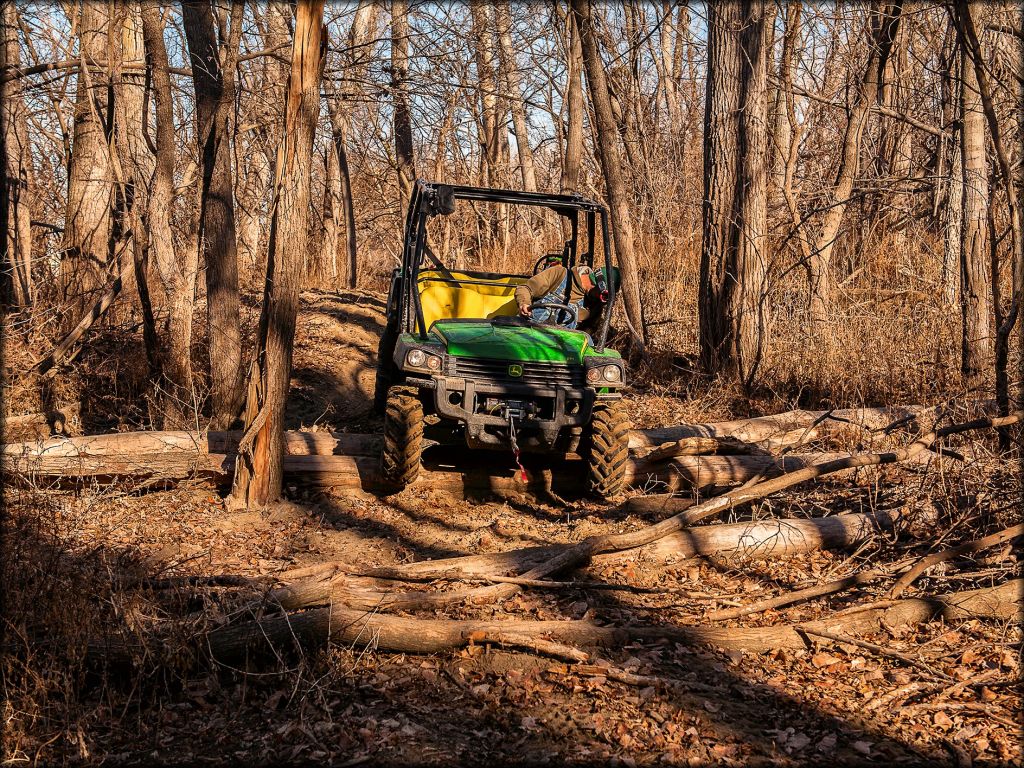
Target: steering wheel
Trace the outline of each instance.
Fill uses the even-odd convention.
[[[556,311],[555,316],[555,324],[561,325],[574,324],[578,324],[578,308],[569,304],[559,303],[535,302],[528,307],[532,311],[539,308]],[[568,319],[562,320],[563,313],[568,314]]]

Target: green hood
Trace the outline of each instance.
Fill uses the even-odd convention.
[[[586,333],[552,326],[509,325],[493,324],[489,321],[471,322],[456,322],[438,321],[433,326],[429,334],[439,337],[446,345],[448,354],[456,356],[530,362],[549,362],[573,364],[581,364],[589,343]]]

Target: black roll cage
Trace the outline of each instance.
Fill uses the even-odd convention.
[[[398,314],[403,332],[416,333],[423,340],[427,335],[417,284],[425,255],[432,263],[432,268],[448,276],[436,280],[461,284],[490,284],[483,281],[510,276],[505,274],[459,270],[477,280],[456,279],[427,246],[427,222],[436,215],[447,215],[454,211],[454,200],[461,200],[547,207],[568,220],[571,228],[570,239],[564,244],[567,260],[564,264],[570,271],[576,264],[579,244],[579,213],[584,212],[587,237],[587,249],[579,258],[580,263],[593,268],[596,219],[600,218],[606,274],[612,275],[612,264],[607,209],[602,205],[579,195],[552,194],[440,184],[417,179],[414,185],[406,218],[398,296],[389,297],[389,304],[397,298]],[[600,329],[594,342],[596,351],[604,351],[616,295],[615,280],[608,279],[609,299],[603,312]],[[571,286],[567,280],[565,303]]]

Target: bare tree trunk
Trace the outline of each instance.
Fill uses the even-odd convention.
[[[959,300],[960,292],[961,252],[964,244],[963,233],[964,196],[965,186],[961,147],[961,128],[957,128],[954,134],[956,145],[950,155],[950,165],[947,182],[948,189],[942,210],[943,228],[943,266],[941,283],[944,304],[951,308],[955,307]]]
[[[812,256],[812,247],[800,212],[794,187],[797,169],[799,145],[803,131],[797,118],[794,89],[795,51],[800,29],[801,3],[794,1],[788,3],[780,67],[780,91],[785,111],[783,116],[776,115],[776,119],[784,119],[787,126],[780,139],[785,145],[781,183],[782,194],[790,217],[792,235],[797,244],[802,262],[805,266],[810,264]]]
[[[112,221],[113,174],[107,147],[113,122],[109,54],[111,48],[109,34],[111,21],[110,6],[101,2],[85,2],[81,4],[79,19],[79,70],[75,103],[72,151],[69,171],[63,259],[60,266],[62,288],[66,295],[74,296],[79,310],[83,309],[88,299],[87,293],[99,286],[101,275],[108,264]]]
[[[243,394],[242,389],[240,310],[230,137],[235,98],[235,67],[244,11],[244,0],[232,0],[229,38],[219,44],[210,0],[182,0],[182,12],[191,61],[196,102],[197,137],[201,151],[203,176],[199,236],[205,259],[212,423],[213,429],[226,429],[238,415]],[[225,54],[223,69],[220,60],[221,48]]]
[[[965,46],[961,44],[961,164],[963,179],[960,256],[960,297],[962,324],[961,372],[966,382],[974,385],[991,365],[993,352],[991,290],[989,267],[987,210],[990,204],[987,161],[985,150],[985,120],[978,89],[978,80]]]
[[[572,193],[578,190],[583,150],[583,120],[585,108],[582,84],[583,57],[579,31],[574,14],[568,13],[566,26],[568,33],[567,49],[566,100],[567,122],[565,126],[565,133],[560,182],[560,192],[565,193]]]
[[[277,149],[280,144],[283,121],[284,88],[288,70],[283,49],[291,44],[291,5],[285,0],[264,0],[249,6],[251,15],[257,27],[263,47],[276,54],[259,57],[257,66],[242,83],[242,89],[261,94],[249,116],[255,124],[250,131],[237,133],[234,143],[234,170],[236,189],[236,245],[240,262],[250,267],[250,274],[261,279],[265,271],[270,213],[269,199],[272,195],[274,166]]]
[[[897,1],[880,11],[873,3],[871,10],[871,29],[869,35],[869,54],[864,74],[859,84],[856,101],[850,111],[842,146],[839,166],[830,203],[808,266],[810,289],[809,311],[812,322],[825,322],[830,315],[834,280],[832,272],[832,254],[847,206],[850,202],[859,166],[861,141],[867,118],[876,100],[889,53],[897,31],[902,8],[902,0]]]
[[[153,154],[146,143],[148,96],[149,86],[145,69],[135,69],[139,64],[144,62],[145,53],[140,10],[137,4],[125,4],[117,8],[115,29],[120,29],[120,54],[112,64],[114,107],[113,149],[111,158],[117,183],[114,225],[119,240],[130,227],[130,219],[136,203],[144,204],[148,186],[154,170]]]
[[[340,119],[336,117],[340,109],[329,80],[325,78],[322,85],[331,123],[331,144],[327,147],[324,160],[324,193],[320,209],[323,234],[318,258],[315,263],[307,266],[306,277],[326,280],[328,285],[335,289],[348,283],[348,261],[344,252],[348,240],[341,174],[339,163],[340,157],[344,157],[347,166],[347,151],[344,145],[344,134],[337,129]]]
[[[408,51],[409,41],[408,4],[406,0],[392,0],[391,10],[392,14],[391,56],[394,135],[400,195],[400,207],[403,214],[408,204],[416,177],[408,89]]]
[[[339,282],[350,288],[356,288],[358,273],[355,216],[351,179],[348,162],[347,143],[351,119],[352,99],[366,70],[369,60],[365,45],[376,22],[378,7],[372,0],[360,0],[348,37],[351,54],[346,60],[346,84],[334,88],[328,80],[324,80],[325,96],[332,127],[332,143],[334,152],[327,152],[327,170],[329,205],[325,211],[325,234],[322,260],[342,268],[331,270]]]
[[[0,302],[15,306],[28,306],[33,302],[34,291],[31,269],[31,211],[32,185],[26,103],[21,93],[20,80],[10,79],[0,83],[0,176],[3,186],[0,196],[0,269],[2,276],[0,287]],[[0,5],[0,70],[20,67],[20,51],[18,37],[18,12],[13,0],[4,0]]]
[[[604,66],[601,59],[593,23],[590,0],[571,0],[571,6],[580,35],[583,59],[591,101],[594,111],[596,135],[600,137],[599,152],[609,203],[613,241],[622,275],[622,291],[624,298],[626,316],[637,352],[643,355],[648,338],[639,289],[639,273],[634,253],[634,240],[626,186],[622,174],[622,161],[618,143],[615,139],[618,133],[614,119]]]
[[[472,20],[472,47],[477,77],[477,99],[480,111],[479,130],[481,149],[481,186],[506,187],[505,174],[508,165],[502,162],[508,154],[508,142],[503,123],[503,113],[497,92],[497,65],[493,34],[494,30],[491,5],[474,1],[469,4]],[[478,206],[478,224],[481,234],[479,238],[481,249],[494,242],[500,237],[498,215],[495,204],[483,203]]]
[[[660,87],[665,101],[667,123],[671,132],[677,132],[680,114],[678,90],[678,83],[673,65],[676,48],[681,50],[680,32],[675,26],[671,0],[662,0],[660,11],[661,17],[661,24],[659,40],[659,50],[654,59],[658,73]]]
[[[164,29],[159,6],[144,2],[142,9],[142,22],[147,62],[151,77],[156,117],[156,165],[148,209],[150,249],[162,281],[167,300],[169,316],[164,371],[166,386],[166,418],[170,425],[184,425],[195,408],[191,358],[191,348],[195,285],[198,271],[198,251],[187,249],[181,259],[175,252],[171,221],[175,195],[174,172],[175,149],[172,94],[167,53],[163,36]]]
[[[319,109],[320,82],[327,42],[323,21],[324,0],[297,0],[290,75],[287,84],[283,138],[277,157],[274,211],[271,224],[268,265],[255,361],[250,369],[244,434],[240,444],[232,493],[234,503],[261,506],[279,498],[282,490],[284,441],[283,436],[284,415],[291,374],[293,347],[303,260],[308,249],[313,145]]]
[[[938,143],[935,173],[940,183],[945,182],[945,194],[936,193],[934,199],[935,213],[939,214],[943,232],[943,265],[941,279],[943,303],[951,308],[958,304],[960,292],[960,257],[963,241],[962,237],[964,185],[961,144],[960,125],[953,127],[954,119],[960,112],[960,90],[962,86],[960,74],[960,58],[957,54],[956,45],[949,46],[944,43],[941,60],[944,64],[942,80],[942,127],[950,126],[952,138],[940,137]],[[948,164],[948,171],[943,171]]]
[[[795,109],[791,117],[789,106],[793,96],[792,89],[795,60],[795,50],[800,23],[801,5],[795,0],[791,0],[785,4],[786,12],[783,37],[783,45],[778,68],[778,86],[775,90],[772,116],[773,120],[773,153],[772,166],[775,192],[785,198],[787,178],[792,175],[787,173],[790,162],[790,149],[796,141]],[[795,152],[793,158],[795,164]]]
[[[1011,283],[1012,295],[1004,314],[998,295],[998,264],[994,253],[992,283],[996,330],[994,350],[995,395],[1001,413],[1008,413],[1010,406],[1010,385],[1007,369],[1010,337],[1016,324],[1024,297],[1024,224],[1021,217],[1016,179],[997,116],[986,66],[970,6],[962,0],[955,0],[954,11],[962,44],[967,50],[978,87],[978,91],[1004,187],[1008,211],[1012,261]],[[1004,429],[1000,433],[1000,443],[1005,451],[1010,447],[1009,434]]]
[[[759,365],[762,330],[762,302],[764,297],[768,151],[767,80],[771,16],[763,0],[745,4],[733,3],[709,6],[709,46],[704,153],[705,193],[699,303],[701,360],[707,372],[732,374],[749,386]]]
[[[125,273],[132,270],[142,313],[143,339],[151,384],[155,388],[160,386],[163,380],[161,353],[150,295],[147,269],[149,261],[148,222],[149,188],[154,172],[154,155],[150,148],[152,141],[149,131],[149,100],[151,87],[147,68],[137,69],[137,65],[145,62],[145,48],[139,4],[126,4],[120,7],[120,62],[114,62],[117,71],[112,71],[114,86],[115,141],[110,156],[117,181],[113,228],[113,234],[124,246],[132,249],[133,268],[123,267],[118,279],[122,282],[129,276]],[[130,234],[130,243],[125,240]]]
[[[510,2],[503,0],[494,6],[495,10],[499,41],[499,55],[504,84],[510,104],[524,191],[537,192],[537,184],[533,152],[529,142],[526,113],[511,35],[512,20]]]
[[[473,35],[472,43],[479,87],[483,131],[485,142],[483,149],[486,162],[487,179],[485,183],[490,186],[499,186],[502,182],[502,167],[501,112],[497,91],[496,60],[493,36],[494,25],[491,16],[489,5],[482,3],[471,3],[470,8],[472,17]]]
[[[886,201],[886,210],[881,211],[890,231],[896,230],[892,246],[901,251],[906,248],[906,224],[912,212],[913,196],[907,193],[907,183],[912,173],[912,155],[913,147],[910,129],[906,122],[883,114],[880,120],[879,150],[878,154],[880,178],[888,180],[895,188]],[[894,41],[881,82],[878,101],[880,108],[898,112],[901,94],[905,91],[904,83],[907,76],[908,30],[905,25]],[[883,201],[879,199],[879,208]]]

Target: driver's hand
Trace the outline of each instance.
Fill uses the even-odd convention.
[[[530,304],[525,302],[519,304],[519,313],[521,316],[528,317],[531,315]]]

